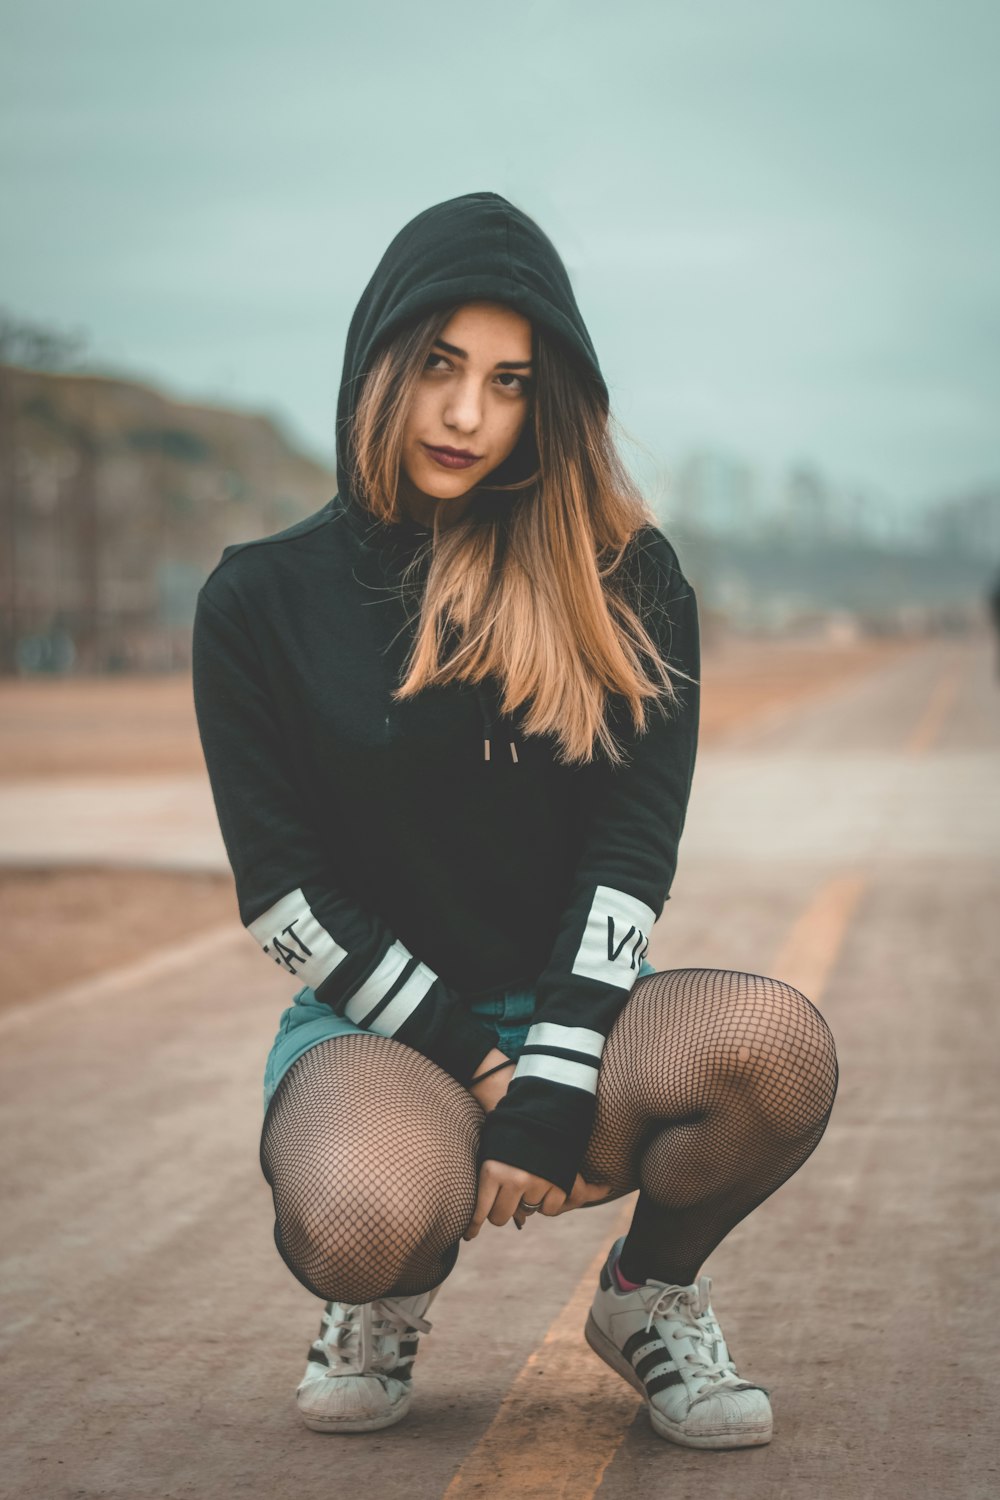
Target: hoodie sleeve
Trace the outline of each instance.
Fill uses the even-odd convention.
[[[696,598],[667,539],[656,526],[639,530],[625,559],[630,579],[641,582],[640,617],[670,667],[678,667],[695,681],[674,680],[680,701],[668,710],[650,702],[646,731],[640,735],[618,698],[611,701],[613,729],[628,758],[619,768],[597,759],[586,768],[590,787],[589,810],[571,891],[548,963],[536,985],[536,1013],[506,1096],[484,1122],[479,1156],[518,1166],[571,1192],[595,1118],[597,1082],[605,1040],[628,998],[648,946],[650,932],[669,896],[692,782],[698,738],[700,654]]]
[[[427,1055],[465,1086],[496,1043],[493,1033],[466,1010],[459,996],[403,945],[374,913],[365,910],[334,877],[311,822],[308,798],[289,764],[282,732],[259,655],[238,604],[228,598],[225,610],[211,600],[203,587],[197,600],[192,643],[192,681],[196,718],[219,824],[235,880],[240,920],[268,957],[299,986],[308,985],[320,1001],[362,1029],[393,1037]]]

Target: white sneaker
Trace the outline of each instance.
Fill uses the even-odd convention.
[[[698,1448],[730,1448],[767,1444],[772,1437],[772,1411],[766,1389],[739,1378],[710,1303],[711,1277],[704,1276],[688,1287],[652,1280],[630,1292],[621,1292],[611,1269],[624,1241],[624,1235],[610,1249],[584,1332],[588,1343],[601,1358],[645,1397],[654,1431],[677,1444]]]
[[[322,1315],[320,1331],[309,1352],[306,1372],[296,1391],[297,1406],[307,1427],[322,1432],[365,1432],[390,1426],[405,1416],[412,1399],[412,1365],[417,1353],[419,1332],[429,1332],[432,1326],[424,1315],[438,1293],[440,1285],[425,1293],[399,1298],[384,1298],[362,1305],[328,1302]]]

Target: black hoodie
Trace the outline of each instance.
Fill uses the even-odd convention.
[[[496,1041],[468,1004],[515,988],[536,990],[536,1017],[505,1098],[484,1122],[479,1156],[511,1163],[570,1191],[590,1136],[603,1045],[628,996],[672,883],[694,768],[698,727],[699,687],[680,681],[680,701],[668,717],[651,705],[644,735],[621,713],[613,727],[629,763],[613,769],[601,755],[586,765],[559,765],[554,737],[523,734],[523,711],[504,717],[495,683],[430,689],[405,702],[392,701],[414,633],[414,606],[398,588],[401,569],[418,551],[427,560],[431,530],[411,520],[390,526],[374,519],[351,493],[345,450],[360,382],[382,343],[405,323],[434,309],[483,298],[513,306],[558,339],[608,401],[606,386],[562,262],[550,241],[526,215],[495,193],[472,193],[429,208],[396,235],[365,290],[350,324],[338,406],[338,494],[314,515],[272,536],[226,547],[198,595],[193,642],[194,699],[204,755],[244,925],[278,966],[342,1017],[421,1051],[466,1085]],[[627,574],[655,604],[644,621],[666,657],[697,681],[699,665],[697,603],[673,549],[658,527],[642,526],[625,549]]]

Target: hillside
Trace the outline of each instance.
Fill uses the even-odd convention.
[[[4,559],[0,589],[0,671],[165,669],[185,663],[195,593],[226,544],[275,531],[320,507],[337,489],[334,474],[295,448],[272,416],[177,400],[143,383],[105,375],[37,371],[0,364],[0,527]]]

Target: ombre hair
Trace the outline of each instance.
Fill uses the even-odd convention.
[[[602,395],[584,370],[535,324],[533,330],[535,376],[525,425],[512,454],[476,487],[460,520],[433,527],[428,568],[414,640],[396,701],[454,681],[476,684],[491,673],[502,686],[502,711],[508,715],[527,702],[522,733],[555,735],[561,763],[591,762],[598,746],[614,766],[626,760],[608,722],[608,699],[617,694],[640,734],[646,726],[646,699],[660,706],[676,702],[673,677],[695,680],[665,660],[641,616],[664,616],[662,591],[646,598],[622,564],[625,547],[641,525],[658,524],[619,456]],[[348,461],[355,497],[377,520],[390,525],[407,519],[397,497],[408,408],[433,346],[456,309],[449,307],[407,326],[380,349],[362,385],[348,442]],[[427,553],[422,547],[403,573],[404,591]]]

